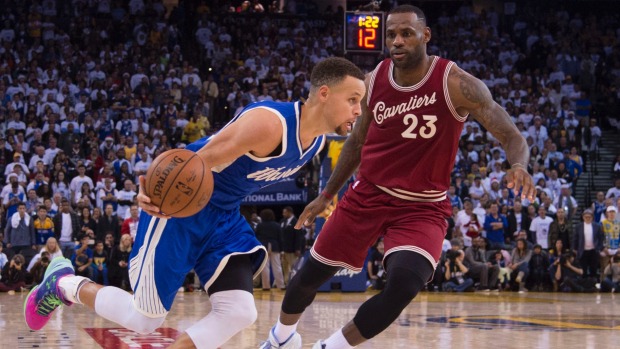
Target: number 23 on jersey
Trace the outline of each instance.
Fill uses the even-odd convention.
[[[408,113],[403,117],[403,121],[404,125],[408,126],[405,131],[401,133],[402,137],[412,139],[416,139],[418,135],[423,138],[426,139],[433,137],[437,131],[435,123],[437,120],[437,115],[422,115],[422,119],[425,124],[417,128],[419,121],[418,116],[412,113]]]

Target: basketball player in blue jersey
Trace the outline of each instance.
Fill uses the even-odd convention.
[[[196,215],[186,218],[171,218],[161,213],[158,207],[153,206],[143,190],[145,182],[141,176],[138,200],[143,210],[130,259],[129,271],[133,295],[115,287],[99,285],[84,277],[76,276],[70,262],[62,258],[54,259],[48,268],[43,282],[28,295],[24,307],[26,322],[31,329],[38,330],[46,324],[54,310],[60,305],[83,304],[95,310],[101,316],[139,333],[149,333],[161,326],[171,308],[176,292],[182,285],[186,274],[192,269],[196,271],[210,297],[212,311],[185,331],[170,348],[216,348],[255,321],[257,314],[252,293],[252,281],[265,265],[267,253],[239,211],[241,200],[250,193],[291,176],[321,150],[325,141],[324,134],[332,131],[345,136],[361,112],[360,102],[365,94],[364,75],[353,63],[341,58],[329,58],[315,65],[311,75],[311,88],[307,101],[292,103],[260,102],[249,106],[215,135],[187,146],[212,167],[214,178],[214,192],[208,205]]]

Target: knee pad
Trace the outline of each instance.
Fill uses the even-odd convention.
[[[252,294],[246,291],[238,290],[230,290],[213,293],[210,297],[212,309],[208,315],[186,330],[186,332],[192,340],[197,349],[214,349],[219,347],[240,331],[253,324],[257,317],[257,312]]]
[[[143,334],[151,333],[161,326],[165,320],[165,316],[159,317],[148,317],[137,310],[134,304],[132,295],[118,288],[109,286],[101,288],[98,292],[95,302],[95,311],[101,316],[107,319],[115,322],[130,330]]]
[[[232,324],[237,326],[240,330],[253,324],[257,318],[257,312],[253,296],[252,294],[246,291],[238,290],[230,290],[212,294],[210,298],[212,306],[212,313],[223,319],[228,319]]]
[[[140,313],[135,312],[134,316],[132,316],[127,327],[129,329],[138,333],[143,334],[148,334],[153,332],[163,324],[165,317],[150,318]]]

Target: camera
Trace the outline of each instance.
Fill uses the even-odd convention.
[[[459,251],[449,250],[446,253],[446,257],[449,261],[454,262],[455,262],[456,258],[459,257],[460,253]]]
[[[572,255],[569,251],[568,253],[561,254],[560,261],[560,265],[566,265],[568,261]]]

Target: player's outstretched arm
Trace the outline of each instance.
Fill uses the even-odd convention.
[[[264,157],[269,155],[279,146],[282,141],[283,131],[283,122],[277,115],[272,112],[262,108],[254,108],[246,113],[240,118],[220,131],[204,146],[197,153],[212,169],[221,165],[229,164],[246,153],[251,153],[258,157]]]
[[[525,139],[520,133],[506,111],[494,101],[488,88],[483,82],[454,65],[449,73],[448,82],[449,93],[453,104],[461,115],[469,113],[498,139],[506,152],[507,159],[511,165],[511,169],[507,174],[508,188],[514,188],[515,194],[521,194],[522,198],[533,200],[535,193],[535,188],[533,180],[527,171],[527,165],[529,161],[529,149]]]
[[[267,156],[276,149],[282,140],[283,128],[282,122],[278,116],[266,109],[256,108],[248,112],[242,117],[222,130],[216,135],[201,149],[196,153],[212,168],[231,163],[241,156],[249,152],[259,157]],[[160,218],[171,218],[153,204],[144,191],[145,185],[145,176],[139,176],[140,188],[137,197],[139,206],[150,215]]]
[[[299,218],[295,228],[299,229],[304,225],[309,225],[315,220],[316,216],[323,212],[332,201],[331,196],[336,194],[352,175],[359,165],[361,158],[361,152],[372,117],[370,112],[367,107],[367,94],[361,101],[361,115],[356,122],[352,131],[342,148],[337,164],[324,189],[324,190],[330,197],[320,195],[314,200],[306,206]],[[366,90],[368,91],[370,76],[368,73],[365,80]]]

